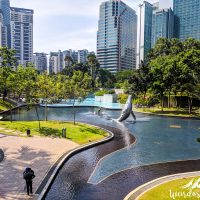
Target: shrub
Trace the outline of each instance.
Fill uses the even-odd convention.
[[[115,94],[115,91],[113,90],[108,90],[102,89],[104,90],[100,90],[96,92],[95,91],[95,96],[103,96],[105,94]]]
[[[115,90],[108,90],[106,94],[115,94]]]
[[[128,94],[119,94],[118,97],[118,99],[121,104],[125,104],[128,98]]]

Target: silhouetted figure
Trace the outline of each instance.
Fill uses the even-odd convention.
[[[24,172],[23,173],[23,177],[25,180],[26,182],[27,194],[28,196],[30,192],[31,195],[33,193],[32,190],[32,181],[35,177],[34,172],[31,168],[26,168]]]

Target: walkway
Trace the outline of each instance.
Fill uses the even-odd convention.
[[[200,171],[196,171],[198,172],[193,172],[177,174],[172,175],[159,178],[149,182],[143,185],[142,185],[134,190],[126,196],[124,200],[139,200],[140,197],[146,192],[152,189],[153,188],[165,183],[168,182],[178,179],[193,177],[195,177],[200,176]]]
[[[4,150],[5,156],[4,161],[0,163],[0,200],[6,199],[7,200],[19,200],[28,199],[27,196],[24,190],[25,185],[22,174],[23,174],[24,168],[28,166],[32,168],[35,172],[36,177],[34,180],[33,190],[35,191],[44,177],[48,170],[59,157],[65,152],[77,147],[78,145],[70,141],[62,139],[58,139],[38,137],[31,137],[31,138],[12,136],[6,136],[0,133],[0,148]],[[35,199],[33,197],[29,199]]]

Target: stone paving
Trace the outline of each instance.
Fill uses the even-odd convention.
[[[77,147],[79,145],[72,142],[64,139],[39,137],[36,136],[27,138],[25,137],[9,136],[5,136],[4,134],[0,134],[0,148],[4,151],[5,155],[4,161],[0,163],[0,200],[14,200],[37,199],[34,196],[28,197],[25,192],[25,182],[22,175],[25,167],[31,167],[35,172],[36,177],[33,184],[33,191],[36,191],[37,188],[49,169],[60,156],[67,151]]]

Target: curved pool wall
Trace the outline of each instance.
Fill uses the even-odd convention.
[[[76,100],[75,99],[75,103],[74,106],[77,107],[101,107],[107,109],[117,110],[121,110],[122,109],[122,105],[120,103],[116,103],[102,102],[95,101],[95,98],[86,98],[86,99],[82,101]],[[63,100],[62,102],[55,104],[47,104],[48,107],[58,108],[61,107],[73,107],[73,104],[74,100],[66,100],[68,101]],[[44,107],[45,106],[44,104],[40,104],[40,106]]]
[[[86,122],[102,124],[105,126],[117,127],[121,129],[123,133],[127,132],[127,129],[136,137],[137,141],[135,145],[131,145],[130,138],[125,133],[119,142],[124,143],[129,147],[116,151],[114,143],[112,146],[112,150],[102,158],[98,156],[101,151],[105,151],[110,148],[108,144],[99,151],[95,148],[93,148],[83,155],[81,154],[76,157],[76,168],[72,168],[73,165],[67,162],[66,164],[60,172],[58,176],[59,181],[54,183],[52,187],[58,188],[56,185],[60,182],[65,185],[61,189],[66,189],[70,191],[70,199],[82,199],[78,198],[82,194],[82,183],[86,184],[88,188],[84,191],[90,192],[90,198],[97,183],[97,187],[105,191],[110,192],[101,185],[103,185],[108,182],[114,184],[121,184],[123,179],[125,182],[124,175],[127,179],[127,171],[132,171],[137,174],[138,172],[142,178],[141,182],[148,179],[145,176],[149,177],[147,172],[143,169],[148,169],[149,166],[153,166],[153,170],[154,172],[151,177],[159,177],[154,166],[162,167],[170,165],[165,162],[172,162],[172,167],[175,161],[184,160],[196,160],[200,158],[200,144],[195,140],[200,137],[200,124],[198,120],[173,118],[168,118],[152,116],[148,116],[141,114],[136,114],[137,120],[135,124],[132,122],[118,123],[114,120],[110,119],[116,119],[120,116],[120,111],[116,111],[104,110],[101,116],[95,115],[95,108],[77,108],[77,120]],[[71,120],[73,116],[73,110],[70,108],[48,108],[48,118],[51,120]],[[16,111],[13,117],[16,120],[37,120],[34,109],[28,111],[21,109]],[[87,174],[70,185],[68,181],[71,173],[78,174]],[[176,164],[174,169],[165,169],[165,173],[181,170],[183,171],[188,167],[186,165],[178,170]],[[81,170],[84,164],[84,163],[91,164],[91,168],[87,167],[84,171]],[[44,108],[39,109],[40,116],[44,117]],[[123,176],[116,182],[114,182],[113,177],[117,178],[121,175]],[[52,191],[57,191],[51,188],[50,192],[52,196]],[[112,189],[119,186],[113,185]],[[199,166],[193,166],[191,170]],[[9,116],[4,116],[5,120]],[[139,172],[143,171],[144,175]],[[162,174],[162,169],[159,173]],[[166,163],[164,164],[157,164],[159,163]]]
[[[114,139],[109,142],[102,145],[98,145],[94,147],[75,155],[68,160],[61,169],[58,174],[50,189],[44,199],[68,199],[93,200],[91,199],[98,200],[96,192],[98,193],[103,189],[94,187],[90,184],[87,183],[88,178],[94,169],[99,159],[111,152],[125,147],[126,143],[123,140],[123,132],[118,129],[112,127],[104,126],[100,125],[100,127],[105,128],[110,131],[114,133],[115,135]],[[130,142],[133,143],[136,139],[130,135]],[[103,199],[108,199],[105,194],[100,197]],[[108,187],[111,189],[113,186]],[[91,192],[91,188],[92,190],[94,192]]]

